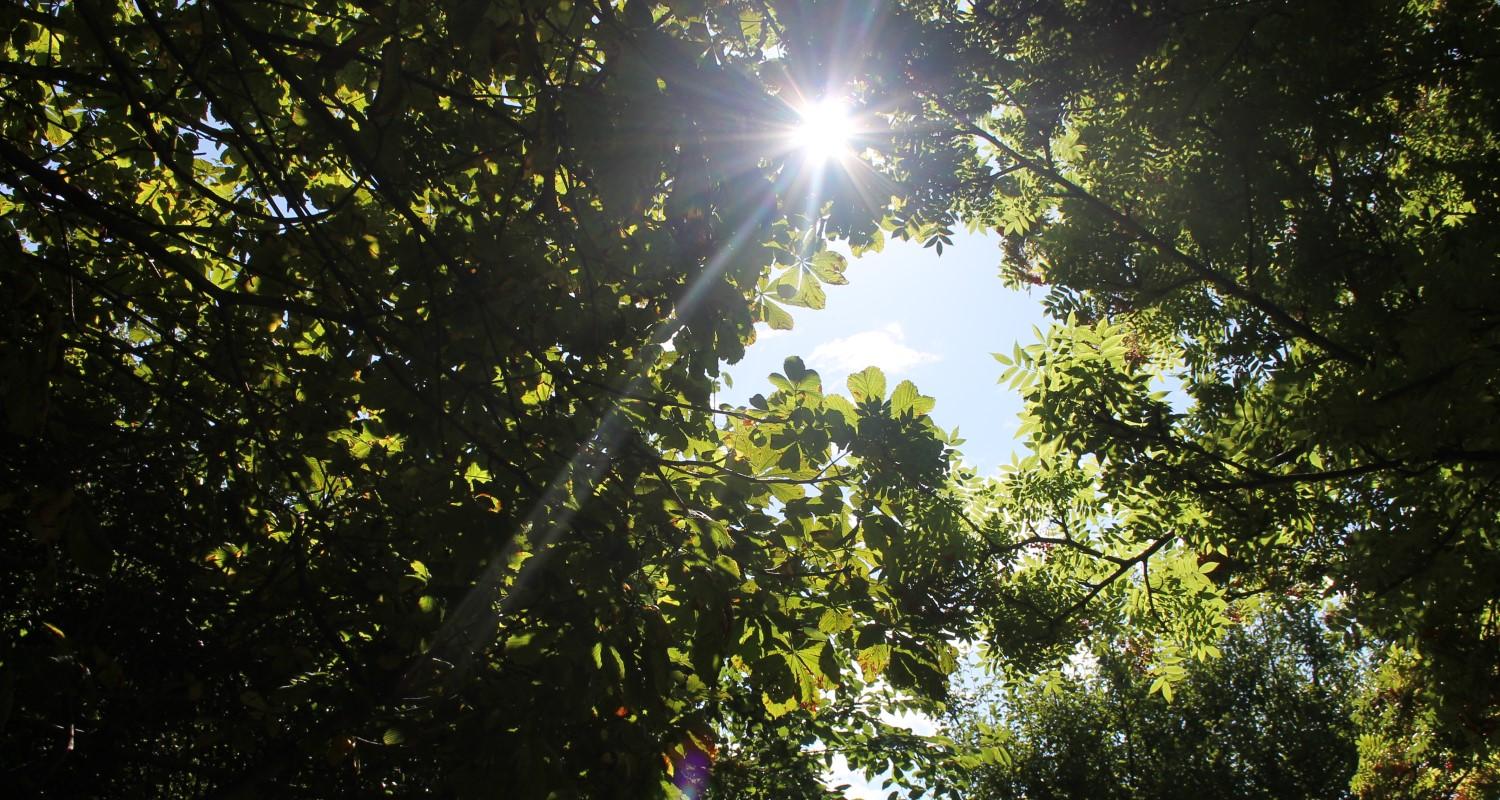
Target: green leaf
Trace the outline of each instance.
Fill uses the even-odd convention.
[[[857,662],[865,682],[871,682],[882,674],[890,664],[892,651],[890,645],[881,643],[869,646],[858,651]]]
[[[821,668],[822,658],[827,646],[824,642],[816,642],[802,648],[783,654],[797,685],[797,698],[804,703],[815,703],[819,700],[818,691],[827,682]]]
[[[776,285],[778,296],[786,304],[817,310],[823,309],[826,304],[826,293],[819,282],[799,269],[789,270],[782,281]]]
[[[772,718],[775,719],[782,717],[795,710],[799,707],[799,699],[795,696],[791,697],[783,701],[776,701],[772,699],[770,695],[766,693],[762,693],[762,701],[763,705]]]
[[[827,634],[835,634],[851,629],[854,624],[854,617],[851,611],[845,610],[828,609],[823,612],[819,619],[818,629]]]
[[[853,425],[857,422],[858,417],[856,409],[843,395],[832,394],[823,396],[824,408],[837,412],[843,419],[846,424]]]
[[[833,285],[843,285],[849,283],[844,273],[847,268],[847,259],[843,256],[832,251],[824,250],[813,256],[808,262],[808,268],[821,282]]]
[[[801,358],[797,356],[790,356],[784,360],[784,370],[786,378],[794,389],[816,394],[821,392],[821,381],[817,372],[806,368]]]
[[[850,375],[847,380],[847,385],[850,393],[857,402],[880,401],[885,398],[886,382],[884,374],[880,369],[872,366]]]
[[[922,416],[933,408],[933,399],[921,396],[914,384],[907,380],[903,380],[894,389],[891,396],[892,415],[899,416],[910,414],[914,416]]]
[[[464,473],[464,478],[468,484],[470,489],[474,490],[479,483],[488,483],[492,478],[491,473],[476,462],[469,465]]]
[[[737,578],[741,577],[741,571],[739,563],[734,559],[727,555],[721,553],[714,558],[714,564],[723,571]]]
[[[794,321],[790,313],[776,303],[763,297],[756,305],[756,320],[767,324],[772,330],[792,330],[794,326]]]

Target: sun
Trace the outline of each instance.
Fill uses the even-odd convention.
[[[850,143],[855,131],[854,121],[845,104],[836,100],[826,100],[810,103],[798,109],[800,122],[793,130],[790,137],[793,147],[802,152],[809,161],[820,163],[850,154]]]

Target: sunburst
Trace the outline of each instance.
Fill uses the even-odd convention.
[[[826,99],[804,105],[797,109],[800,120],[789,136],[791,146],[803,154],[806,159],[818,164],[852,155],[852,140],[856,132],[855,120],[844,103],[834,99]]]

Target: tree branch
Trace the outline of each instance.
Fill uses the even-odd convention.
[[[1328,338],[1284,309],[1166,241],[1132,217],[1067,178],[1049,166],[1020,153],[993,134],[966,119],[943,98],[933,95],[926,95],[932,102],[959,124],[965,133],[981,138],[1019,164],[1064,188],[1070,196],[1079,199],[1108,218],[1133,237],[1187,268],[1201,279],[1225,294],[1245,302],[1297,336],[1317,346],[1340,360],[1357,365],[1364,365],[1368,360],[1347,347]]]

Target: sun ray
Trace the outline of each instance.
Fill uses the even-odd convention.
[[[629,368],[632,380],[619,394],[622,400],[605,411],[592,435],[580,443],[569,462],[554,476],[516,532],[493,556],[487,569],[433,636],[434,645],[425,662],[408,670],[405,680],[412,683],[430,675],[420,668],[442,663],[448,670],[443,679],[451,683],[467,676],[495,623],[514,610],[515,601],[545,569],[553,545],[568,532],[577,514],[584,511],[601,483],[631,425],[622,408],[623,400],[647,393],[650,383],[644,358],[638,355]],[[690,280],[670,316],[656,325],[646,342],[666,342],[707,297],[713,282],[722,277],[734,255],[748,245],[760,223],[775,211],[774,203],[755,208],[750,217],[708,261],[699,275]],[[520,545],[522,535],[534,555],[523,563],[507,593],[505,589],[507,564]],[[576,508],[563,502],[569,494],[577,498]]]

